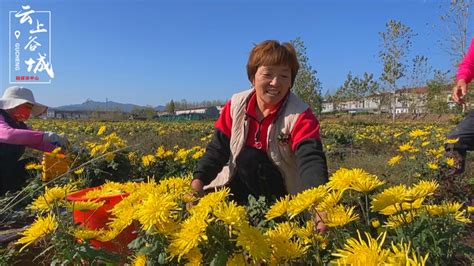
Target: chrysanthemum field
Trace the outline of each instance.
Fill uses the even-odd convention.
[[[92,122],[48,120],[34,120],[33,127],[67,134],[72,144],[72,149],[46,154],[31,152],[27,155],[37,157],[40,161],[27,166],[32,177],[23,190],[0,198],[0,224],[2,232],[16,231],[17,236],[1,244],[0,264],[26,263],[64,265],[325,265],[472,265],[474,261],[473,211],[474,175],[472,160],[468,158],[467,171],[461,176],[454,177],[448,173],[457,163],[457,159],[445,155],[445,146],[458,140],[445,138],[454,124],[410,122],[387,123],[363,122],[322,122],[322,139],[328,160],[330,180],[327,184],[271,202],[263,198],[250,200],[249,206],[240,206],[228,199],[229,191],[225,189],[213,191],[198,199],[189,186],[193,171],[213,133],[213,121],[197,122]],[[329,228],[322,233],[316,229],[319,219]],[[107,218],[98,218],[100,213]]]

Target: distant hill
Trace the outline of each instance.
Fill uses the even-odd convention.
[[[111,111],[120,110],[123,112],[130,112],[136,108],[146,108],[143,106],[133,104],[129,104],[119,103],[111,101],[103,102],[99,102],[88,99],[83,104],[77,104],[67,105],[56,107],[53,109],[68,111]],[[166,108],[160,105],[153,108],[158,111],[162,111]]]
[[[155,109],[156,110],[160,112],[163,111],[165,111],[166,107],[162,105],[158,105],[160,106],[156,106]]]

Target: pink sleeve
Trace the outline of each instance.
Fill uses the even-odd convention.
[[[457,80],[464,79],[468,84],[474,77],[474,39],[472,39],[471,44],[466,55],[465,56],[459,66],[457,76]]]
[[[27,146],[31,148],[38,149],[44,151],[51,151],[55,148],[53,144],[43,142],[43,132],[34,130],[24,129],[17,129],[13,128],[7,124],[2,116],[0,116],[0,142],[9,144],[22,145]]]

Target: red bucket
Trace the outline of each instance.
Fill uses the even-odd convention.
[[[110,220],[110,215],[109,210],[111,209],[124,198],[128,196],[128,193],[125,193],[117,195],[105,196],[94,198],[86,198],[85,194],[91,190],[100,189],[100,187],[87,188],[71,194],[67,196],[68,200],[73,202],[76,201],[104,201],[105,203],[100,207],[94,210],[85,211],[73,210],[73,219],[74,223],[78,223],[84,227],[90,229],[95,230],[108,227],[106,225]],[[133,232],[137,229],[133,224],[124,229],[114,240],[105,242],[99,241],[94,239],[90,241],[91,245],[97,248],[104,248],[113,252],[123,253],[128,251],[127,245],[136,238],[137,234]]]

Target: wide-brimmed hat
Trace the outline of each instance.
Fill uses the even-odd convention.
[[[31,113],[34,116],[38,116],[42,114],[46,111],[48,107],[35,101],[32,91],[26,88],[17,86],[13,86],[6,89],[0,101],[0,109],[11,109],[25,103],[29,103],[33,105]]]

